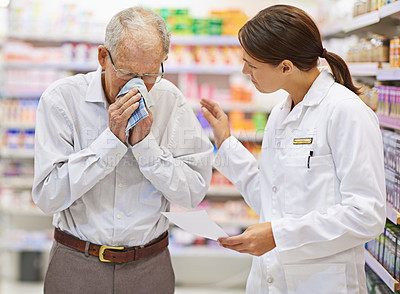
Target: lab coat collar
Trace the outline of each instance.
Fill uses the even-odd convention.
[[[304,106],[315,106],[319,104],[325,98],[328,93],[329,90],[334,83],[335,82],[333,77],[331,73],[327,69],[323,69],[319,75],[315,80],[309,90],[304,97],[302,102]]]
[[[311,107],[319,104],[326,96],[330,88],[334,83],[333,77],[328,70],[324,69],[321,72],[315,80],[309,90],[306,94],[301,102],[297,104],[295,108],[291,112],[290,109],[292,104],[292,100],[290,94],[280,107],[282,118],[282,127],[294,121],[298,120],[302,113],[305,106]]]
[[[94,78],[90,81],[86,95],[85,100],[87,102],[99,103],[103,103],[105,108],[108,108],[109,104],[106,98],[104,90],[103,90],[101,74],[102,76],[102,68],[103,67],[99,66],[94,74]],[[145,102],[147,107],[151,107],[153,104],[149,94],[147,97],[144,97]]]

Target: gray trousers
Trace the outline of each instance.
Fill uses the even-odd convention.
[[[90,294],[128,294],[132,293],[143,294],[167,294],[174,293],[175,283],[175,278],[171,262],[171,258],[168,248],[157,254],[148,258],[120,264],[108,263],[101,262],[97,257],[85,254],[54,241],[50,254],[50,259],[44,282],[44,293],[49,294],[77,294],[81,293]]]

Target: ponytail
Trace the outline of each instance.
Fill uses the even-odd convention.
[[[353,83],[351,75],[349,70],[348,67],[345,62],[341,57],[334,53],[326,51],[326,49],[323,49],[323,54],[321,54],[321,57],[326,59],[327,62],[331,70],[336,82],[343,85],[349,89],[353,92],[358,95],[361,93],[360,88],[356,87]]]

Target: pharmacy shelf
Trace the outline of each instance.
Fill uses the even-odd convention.
[[[357,16],[347,21],[337,22],[320,30],[324,38],[343,37],[355,33],[365,31],[363,30],[378,33],[385,35],[394,35],[394,33],[388,30],[388,24],[394,24],[398,23],[400,16],[400,5],[399,1],[398,1],[385,5],[379,8],[379,10],[370,12],[362,15]]]
[[[165,74],[179,74],[184,73],[205,74],[228,75],[235,73],[240,73],[242,69],[242,65],[213,64],[171,64],[165,63]],[[78,72],[86,72],[96,70],[99,65],[96,63],[64,63],[52,64],[29,62],[8,62],[5,64],[5,68],[11,68],[24,69],[28,68],[65,70],[69,71]]]
[[[3,214],[11,215],[16,216],[35,216],[48,217],[46,218],[53,217],[43,213],[39,208],[33,205],[30,206],[13,208],[12,208],[8,206],[0,208],[0,213]]]
[[[361,77],[365,76],[369,76],[373,77],[377,76],[379,70],[383,68],[388,68],[390,64],[386,63],[372,62],[359,62],[357,63],[348,63],[348,65],[351,75]]]
[[[377,77],[376,77],[378,81],[399,81],[400,79],[400,68],[392,68],[390,69],[378,69],[377,73]],[[400,1],[399,2],[400,4]]]
[[[382,6],[379,10],[380,18],[391,17],[400,18],[400,2],[398,1],[397,1],[390,4]]]
[[[30,123],[26,122],[13,122],[1,121],[0,124],[0,129],[18,129],[22,130],[33,129],[35,128],[35,123],[33,122]]]
[[[96,70],[99,66],[98,62],[89,63],[85,62],[80,62],[62,63],[64,62],[56,63],[42,63],[23,61],[17,61],[13,62],[7,61],[4,65],[4,69],[27,69],[25,68],[34,69],[32,68],[39,69],[47,69],[64,70],[76,72],[84,72]]]
[[[373,256],[372,254],[365,249],[364,251],[365,253],[365,260],[368,265],[382,280],[392,291],[400,290],[400,285],[399,281],[395,280],[386,270]]]
[[[236,73],[240,73],[242,69],[242,65],[237,65],[215,64],[183,64],[181,65],[177,64],[171,65],[165,64],[165,74],[179,74],[184,73],[203,74],[226,75],[230,75]]]
[[[352,32],[356,30],[361,29],[374,24],[378,23],[380,20],[380,16],[379,11],[372,11],[372,12],[357,16],[353,18],[351,22],[344,26],[343,29],[345,33]]]
[[[387,219],[388,219],[393,223],[397,225],[398,224],[400,224],[400,213],[388,203],[386,205]]]
[[[0,147],[0,157],[6,158],[17,159],[33,159],[34,157],[34,150],[13,149],[3,148],[5,147]]]
[[[41,242],[35,243],[31,243],[23,242],[17,243],[19,242],[9,242],[5,241],[0,243],[0,248],[4,250],[18,252],[24,252],[28,251],[35,252],[49,252],[51,248],[52,244],[52,241],[48,241],[44,243],[39,243]]]
[[[204,245],[190,246],[185,247],[170,245],[169,249],[173,257],[192,257],[192,256],[208,258],[216,257],[239,258],[246,258],[244,259],[250,258],[251,260],[251,256],[247,254],[241,254],[235,251],[222,248],[217,248],[209,246]]]
[[[261,143],[263,139],[264,135],[264,131],[258,131],[238,130],[233,130],[235,131],[231,131],[231,135],[235,137],[237,139],[242,142],[252,142]],[[214,141],[214,134],[209,130],[205,130],[206,133],[210,140]]]
[[[171,35],[171,44],[196,46],[240,46],[237,36],[223,35],[181,35]],[[10,39],[15,39],[28,41],[35,42],[59,43],[72,42],[77,42],[97,44],[104,44],[104,37],[102,36],[65,36],[55,35],[49,34],[45,35],[41,34],[40,35],[20,33],[14,32],[9,32],[7,38]]]
[[[75,35],[55,34],[23,33],[19,32],[8,32],[7,39],[13,39],[22,40],[30,42],[47,43],[52,43],[56,44],[70,42],[100,44],[104,43],[104,37],[89,35],[84,36],[84,35],[79,36]]]
[[[207,192],[207,196],[227,197],[241,197],[241,195],[240,193],[235,186],[231,185],[211,185],[208,190]]]
[[[6,177],[0,178],[0,187],[10,188],[19,189],[31,189],[33,185],[33,177],[15,176],[9,176],[11,177]]]
[[[388,116],[379,115],[378,113],[377,117],[378,115],[379,122],[382,127],[390,128],[396,130],[400,130],[400,118],[386,117]]]
[[[44,91],[46,89],[43,89],[43,91],[35,91],[23,92],[17,91],[7,92],[3,92],[1,96],[3,97],[1,98],[14,99],[39,99],[43,93]]]
[[[171,44],[196,46],[240,46],[237,36],[223,35],[189,35],[185,36],[173,35],[171,38]]]
[[[254,102],[239,102],[231,101],[221,102],[217,101],[218,104],[224,112],[227,112],[236,110],[240,110],[247,113],[257,112],[261,112],[270,113],[273,107],[273,106],[266,103],[262,104]],[[189,105],[193,108],[192,109],[196,111],[200,109],[201,106],[199,100],[188,100]]]

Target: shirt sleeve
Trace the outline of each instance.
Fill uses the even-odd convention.
[[[67,113],[58,105],[54,101],[58,94],[53,91],[46,96],[42,96],[38,106],[35,133],[35,172],[32,192],[33,202],[47,214],[52,214],[66,209],[75,201],[82,196],[103,178],[113,170],[128,149],[107,127],[88,147],[78,151],[75,150],[74,141],[74,127]]]
[[[212,172],[212,166],[213,146],[201,127],[192,110],[185,103],[178,113],[177,117],[171,117],[172,123],[167,124],[172,127],[166,130],[170,136],[167,146],[159,145],[152,132],[141,141],[130,148],[138,163],[141,172],[164,196],[170,202],[186,208],[193,208],[198,205],[205,195],[210,185]]]
[[[279,254],[282,261],[288,263],[311,259],[326,257],[363,244],[379,235],[383,230],[386,218],[385,183],[383,149],[381,134],[378,121],[374,113],[358,99],[347,99],[338,104],[329,119],[327,134],[335,167],[336,175],[339,179],[340,203],[332,206],[325,212],[313,211],[298,218],[288,217],[272,220],[272,229]]]
[[[235,137],[231,136],[222,143],[214,161],[214,166],[225,176],[231,181],[243,196],[247,204],[260,216],[261,204],[260,199],[259,168],[258,161]]]

